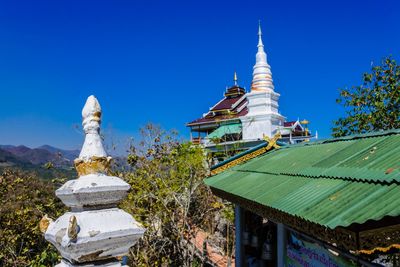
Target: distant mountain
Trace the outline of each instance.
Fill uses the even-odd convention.
[[[60,149],[47,145],[42,146],[37,148],[30,148],[22,145],[18,146],[0,145],[0,149],[7,152],[11,153],[18,161],[28,162],[34,165],[39,165],[44,164],[48,162],[52,162],[55,166],[62,167],[73,166],[73,160],[79,156],[79,150],[66,150]]]
[[[9,152],[16,156],[20,156],[27,152],[31,150],[31,148],[21,145],[20,146],[4,145],[5,146],[0,146],[0,148]]]
[[[12,153],[6,150],[0,148],[0,167],[7,167],[17,165],[23,165],[30,164],[30,162],[19,158]]]
[[[44,145],[37,148],[39,149],[43,149],[48,151],[54,154],[55,153],[58,155],[63,157],[71,161],[79,157],[80,150],[65,150],[50,146],[51,145]]]
[[[0,169],[7,168],[17,168],[30,171],[34,171],[40,174],[41,177],[46,178],[53,178],[61,176],[66,176],[70,178],[76,175],[73,166],[73,160],[79,156],[79,150],[65,150],[46,145],[36,148],[30,148],[22,145],[18,146],[6,145],[0,145]],[[48,170],[43,166],[50,161],[55,168]]]

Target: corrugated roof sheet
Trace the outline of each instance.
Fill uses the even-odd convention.
[[[368,220],[378,220],[386,216],[400,216],[400,130],[328,140],[320,142],[284,147],[265,154],[205,180],[207,185],[218,189],[261,204],[333,229],[339,226],[348,226],[354,223],[362,224]]]
[[[227,134],[237,134],[241,132],[242,131],[242,127],[241,123],[233,123],[235,124],[230,124],[222,125],[215,130],[206,137],[209,138],[220,138]]]

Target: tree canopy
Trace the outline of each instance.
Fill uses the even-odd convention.
[[[363,74],[362,80],[362,84],[357,86],[353,86],[349,89],[340,89],[340,97],[335,101],[345,107],[345,116],[340,118],[334,122],[333,132],[333,136],[337,137],[360,133],[365,133],[373,131],[400,128],[400,67],[393,58],[389,56],[383,59],[380,66],[372,66],[371,71]]]

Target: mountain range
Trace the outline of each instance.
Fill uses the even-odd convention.
[[[41,178],[48,179],[59,177],[65,177],[69,179],[76,178],[76,172],[74,168],[74,159],[79,157],[80,150],[69,150],[61,149],[48,145],[44,145],[33,149],[23,145],[16,146],[10,145],[0,145],[0,176],[2,169],[8,168],[14,168],[37,173]],[[127,162],[125,156],[114,156],[113,161],[113,168],[119,170],[128,170],[131,168]],[[49,168],[47,163],[51,163]]]
[[[53,163],[54,166],[59,167],[69,167],[73,166],[73,160],[79,156],[79,150],[65,150],[54,147],[48,145],[44,145],[36,148],[31,148],[22,145],[18,146],[6,145],[0,145],[0,166],[12,166],[21,164],[26,165],[32,164],[33,165],[42,165],[49,162]]]

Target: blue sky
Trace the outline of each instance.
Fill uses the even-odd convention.
[[[258,20],[261,20],[265,47],[272,70],[276,91],[281,94],[280,111],[290,120],[306,118],[311,121],[311,128],[318,131],[320,136],[329,138],[332,121],[340,116],[344,110],[334,102],[339,88],[360,84],[362,73],[369,70],[372,62],[377,65],[381,58],[391,54],[399,61],[400,42],[399,1],[208,1],[57,1],[0,1],[0,144],[24,144],[32,147],[48,144],[64,148],[79,148],[83,140],[81,132],[73,128],[81,123],[81,110],[87,96],[95,93],[103,108],[103,129],[107,137],[122,147],[129,136],[137,136],[139,128],[148,122],[154,122],[167,129],[176,128],[185,138],[189,135],[184,123],[198,117],[221,98],[226,86],[232,85],[233,71],[237,71],[241,85],[249,89],[256,50]]]

